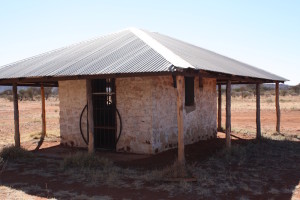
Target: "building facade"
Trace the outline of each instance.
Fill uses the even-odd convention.
[[[176,93],[172,76],[148,76],[144,77],[137,77],[115,78],[115,94],[116,107],[119,113],[120,119],[116,112],[115,127],[117,128],[109,133],[103,133],[107,130],[102,130],[102,135],[109,134],[116,134],[112,139],[117,142],[113,150],[121,152],[128,152],[146,154],[154,154],[169,149],[177,147],[178,142]],[[194,101],[192,105],[186,106],[184,101],[183,117],[184,123],[184,138],[185,144],[190,144],[198,141],[216,137],[217,129],[216,119],[217,117],[217,104],[216,79],[210,78],[203,78],[201,87],[199,83],[199,77],[193,77]],[[86,94],[86,80],[68,80],[64,81],[59,81],[60,116],[60,123],[61,143],[68,146],[81,147],[87,147],[80,133],[80,117],[83,109],[87,103]],[[83,113],[82,127],[86,127],[86,114]],[[97,140],[106,140],[101,137],[94,136],[96,150],[97,148]],[[118,141],[117,139],[120,132],[120,120],[122,121],[122,127],[121,134]],[[100,111],[94,110],[94,116]],[[97,134],[97,129],[94,133]]]

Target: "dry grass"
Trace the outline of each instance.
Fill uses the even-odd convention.
[[[21,164],[25,171],[19,175],[36,175],[53,180],[58,179],[57,174],[67,177],[61,181],[65,184],[80,183],[88,187],[104,185],[115,188],[127,188],[139,190],[166,191],[172,197],[178,194],[192,194],[204,199],[212,199],[221,198],[226,193],[234,193],[236,198],[247,199],[258,198],[265,194],[273,196],[286,193],[298,193],[299,189],[289,186],[283,187],[271,186],[270,183],[279,183],[283,181],[281,174],[291,170],[299,171],[300,165],[295,161],[300,160],[300,151],[299,146],[293,140],[299,141],[300,138],[296,131],[300,129],[299,122],[300,96],[285,96],[280,98],[282,114],[282,126],[290,135],[274,133],[275,123],[267,121],[262,123],[264,135],[270,137],[258,142],[251,142],[245,145],[233,145],[232,150],[223,149],[207,160],[186,165],[187,170],[197,179],[197,183],[179,182],[165,182],[164,180],[176,177],[185,177],[185,172],[176,163],[162,169],[152,170],[127,169],[117,166],[109,160],[82,153],[71,155],[61,161],[38,159],[47,163],[47,168],[34,169],[35,164],[25,160],[21,161],[17,159],[7,164],[7,169],[18,171]],[[39,101],[30,102],[22,101],[20,105],[20,116],[21,142],[39,139],[41,126],[40,116],[41,106]],[[250,98],[232,97],[233,130],[242,133],[248,132],[251,134],[255,133],[255,122],[245,118],[238,121],[240,117],[252,115],[255,120],[255,100],[254,96]],[[0,149],[8,144],[13,143],[13,108],[12,103],[6,100],[0,99],[0,135],[3,139],[0,143]],[[51,98],[47,103],[47,133],[49,138],[57,138],[59,134],[59,102]],[[267,119],[271,116],[275,118],[274,111],[275,107],[274,96],[262,96],[262,118]],[[50,191],[57,198],[81,197],[84,199],[111,198],[106,196],[96,196],[92,197],[74,192]],[[28,152],[7,149],[2,151],[13,152],[12,157],[18,158],[26,156]],[[32,187],[28,188],[24,187],[30,191],[45,192],[45,188]],[[290,127],[291,119],[297,122],[294,127]],[[0,160],[0,169],[6,162]],[[1,190],[0,199],[7,199],[3,195]],[[271,129],[266,125],[271,124]],[[263,115],[266,113],[271,115]]]
[[[8,146],[10,147],[4,147],[0,152],[0,157],[4,159],[5,160],[25,159],[31,158],[33,156],[32,153],[23,148],[12,146]]]
[[[231,149],[223,149],[217,153],[208,160],[204,162],[196,163],[194,167],[190,167],[190,169],[198,180],[198,185],[194,188],[197,192],[199,187],[202,190],[207,189],[214,193],[221,194],[231,192],[249,192],[253,195],[260,195],[263,193],[260,188],[269,188],[269,193],[275,194],[291,192],[292,188],[275,188],[271,187],[270,182],[280,182],[281,180],[279,171],[290,170],[296,170],[300,166],[295,165],[294,159],[300,159],[300,144],[287,140],[280,140],[264,139],[260,142],[251,142],[245,145],[233,145]],[[207,198],[210,196],[203,196]]]
[[[21,136],[21,142],[32,142],[33,138],[39,138],[39,134],[42,128],[41,117],[41,101],[19,101],[20,130]],[[0,144],[0,149],[6,146],[12,145],[14,142],[14,130],[13,107],[13,103],[4,98],[0,98],[0,135],[1,139]],[[59,126],[59,101],[55,98],[50,97],[46,102],[46,112],[47,132],[47,136],[44,141],[57,139],[60,135]]]
[[[251,110],[255,110],[256,108],[256,99],[254,95],[245,98],[239,97],[232,97],[232,107],[231,107],[233,111],[238,110],[246,110],[244,109]],[[289,96],[280,96],[280,105],[282,110],[300,110],[300,96],[293,96],[287,95]],[[273,95],[262,95],[261,98],[261,108],[264,110],[274,110],[275,106],[275,96]],[[222,105],[226,105],[226,99],[224,94],[222,97]]]
[[[85,152],[76,152],[78,153],[68,156],[64,159],[63,166],[64,169],[74,168],[85,169],[103,169],[108,168],[113,166],[113,162],[109,160],[106,158],[100,158],[94,154],[90,154]]]
[[[187,194],[197,195],[197,198],[212,199],[221,197],[226,193],[234,194],[238,198],[248,198],[260,197],[264,194],[275,196],[280,194],[293,193],[294,188],[289,186],[281,187],[276,184],[282,182],[281,174],[279,172],[299,169],[299,165],[295,164],[295,160],[300,160],[300,146],[296,143],[292,141],[276,137],[274,138],[265,138],[259,142],[249,142],[243,145],[233,145],[231,150],[225,149],[220,150],[207,160],[199,160],[192,164],[187,164],[186,167],[191,174],[197,179],[197,182],[187,182],[183,180],[176,182],[165,182],[170,178],[181,176],[184,171],[181,166],[176,163],[161,169],[151,170],[145,171],[145,169],[130,169],[119,167],[109,160],[100,157],[95,155],[81,152],[69,156],[62,160],[55,160],[48,158],[40,158],[35,162],[42,162],[38,165],[45,166],[46,163],[48,168],[35,169],[36,163],[30,162],[26,160],[21,161],[17,160],[10,163],[11,166],[16,162],[23,164],[24,172],[19,174],[24,176],[24,174],[43,177],[50,180],[57,180],[57,173],[64,177],[62,181],[63,184],[81,184],[85,187],[99,187],[104,186],[117,189],[126,188],[138,190],[163,191],[167,192],[170,197]],[[73,197],[80,195],[87,199],[96,197],[91,197],[71,191],[66,192],[49,190],[50,196],[58,198],[64,198]],[[38,188],[22,186],[23,190],[32,191],[37,190],[45,195],[45,188],[38,189]]]
[[[256,100],[254,95],[245,98],[239,97],[232,97],[231,112],[232,110],[232,129],[234,132],[246,134],[244,135],[254,136],[256,131]],[[286,134],[285,136],[289,135],[293,135],[295,138],[300,132],[300,127],[299,123],[300,117],[300,96],[292,96],[288,95],[286,96],[280,96],[281,122],[281,132]],[[276,120],[275,99],[275,95],[266,96],[261,96],[261,123],[262,133],[269,136],[276,132]],[[222,99],[222,124],[225,128],[225,97],[223,94]]]
[[[114,186],[121,186],[126,184],[124,180],[128,177],[128,174],[134,174],[129,172],[129,170],[123,169],[119,167],[114,165],[113,162],[106,158],[102,158],[94,154],[90,154],[83,152],[78,152],[78,153],[66,157],[61,165],[64,173],[70,176],[70,179],[67,180],[69,183],[81,181],[88,181],[87,185],[104,184]]]

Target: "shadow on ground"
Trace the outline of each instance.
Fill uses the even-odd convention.
[[[80,149],[74,149],[58,146],[42,149],[34,153],[34,158],[14,161],[7,161],[0,176],[0,185],[14,188],[35,196],[60,199],[120,199],[124,198],[131,199],[166,199],[170,198],[174,199],[255,199],[291,199],[295,194],[300,178],[300,143],[296,141],[264,139],[260,141],[238,139],[232,140],[232,149],[229,151],[224,148],[225,141],[221,138],[200,142],[186,146],[185,151],[188,169],[197,180],[197,182],[166,182],[162,179],[155,179],[161,170],[172,165],[176,159],[178,149],[174,149],[152,156],[106,152],[97,152],[97,156],[110,158],[115,164],[109,169],[88,171],[81,169],[64,170],[62,164],[65,156],[84,150]]]

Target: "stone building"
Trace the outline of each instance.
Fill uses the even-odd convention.
[[[121,135],[116,147],[112,146],[111,148],[121,151],[140,153],[152,154],[163,151],[167,149],[177,147],[177,131],[176,88],[174,88],[172,76],[153,76],[137,77],[115,78],[115,91],[116,107],[119,111],[122,122],[122,130]],[[194,77],[194,104],[190,106],[184,106],[183,113],[185,140],[185,144],[190,144],[198,141],[216,137],[217,129],[216,118],[217,120],[217,107],[216,100],[217,96],[216,89],[216,79],[210,78],[203,78],[203,88],[199,88],[199,77]],[[86,95],[86,80],[67,80],[58,82],[59,88],[60,110],[60,123],[61,143],[69,146],[86,147],[86,144],[81,136],[79,127],[80,115],[87,102]],[[120,120],[117,116],[116,121],[116,131],[113,133],[116,137],[120,132]],[[99,148],[102,148],[100,144]]]
[[[258,95],[260,83],[278,83],[286,81],[284,78],[182,41],[157,33],[131,28],[73,45],[11,64],[0,68],[0,85],[13,85],[15,96],[17,96],[16,89],[17,85],[54,86],[59,87],[60,111],[60,125],[61,143],[68,146],[77,147],[87,147],[91,152],[97,149],[108,149],[120,152],[128,152],[148,154],[154,154],[172,148],[178,147],[179,158],[184,159],[184,145],[216,137],[217,129],[221,129],[221,85],[226,85],[227,89],[226,103],[226,128],[227,144],[230,145],[230,98],[231,84],[256,84]],[[15,97],[15,121],[18,126],[18,111],[17,102]],[[257,115],[258,135],[260,131],[260,115]],[[20,134],[16,125],[15,134]],[[259,110],[259,94],[257,101]]]

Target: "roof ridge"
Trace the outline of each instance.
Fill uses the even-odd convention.
[[[154,50],[157,52],[176,67],[183,68],[194,68],[195,70],[195,67],[184,59],[179,56],[172,51],[168,48],[163,45],[155,39],[142,30],[135,28],[128,28],[129,32],[130,31],[143,41]]]

